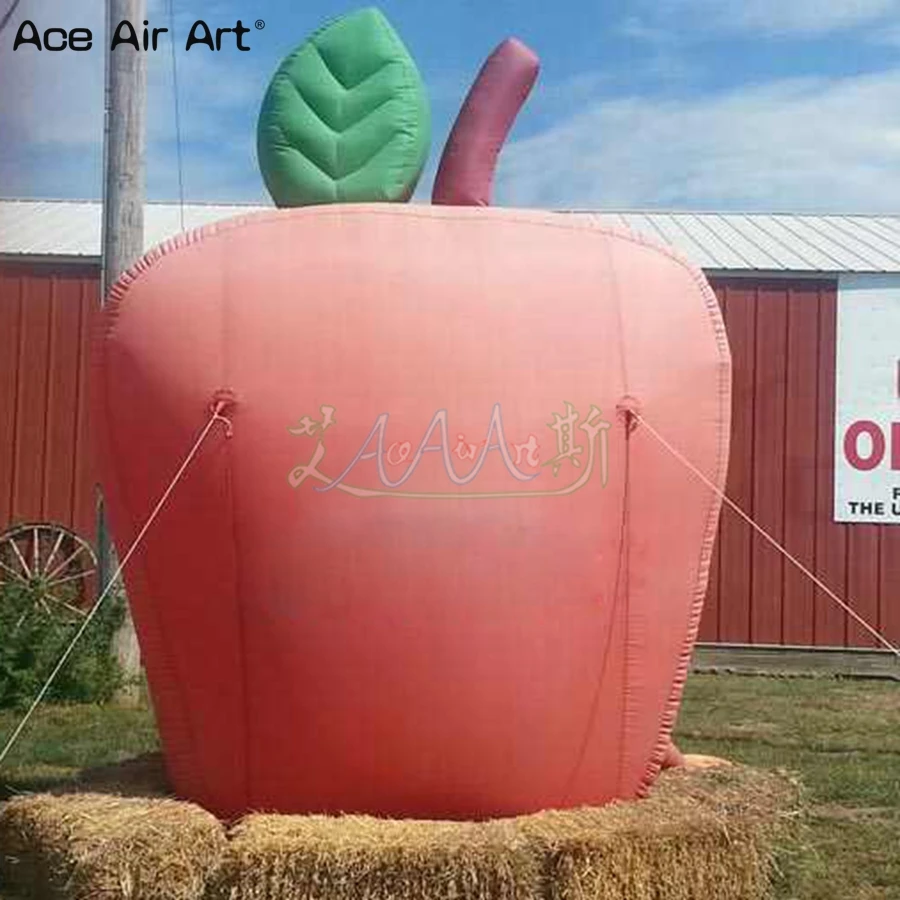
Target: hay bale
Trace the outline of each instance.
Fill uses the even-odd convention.
[[[232,830],[225,859],[209,895],[216,900],[377,900],[527,900],[540,895],[541,865],[512,821],[473,823],[383,820],[365,816],[286,816],[257,814],[248,817]]]
[[[61,796],[39,795],[18,797],[0,807],[0,875],[2,881],[29,898],[58,900],[200,900],[211,874],[220,863],[227,843],[223,827],[213,816],[195,805],[170,800],[140,799],[91,794],[74,794]]]
[[[692,754],[683,754],[683,767],[687,769],[704,769],[735,765],[730,761],[717,757],[708,755]]]
[[[734,900],[758,900],[768,895],[777,842],[786,836],[788,823],[799,801],[796,783],[786,777],[735,766],[687,770],[670,769],[660,777],[650,797],[640,802],[616,803],[602,808],[547,812],[518,820],[520,829],[537,845],[544,848],[545,896],[549,900]]]
[[[766,896],[776,845],[786,836],[799,802],[797,785],[786,777],[734,765],[664,771],[647,800],[476,823],[384,820],[363,816],[250,815],[226,834],[219,822],[197,806],[172,800],[125,798],[92,794],[22,797],[0,807],[0,878],[18,883],[26,897],[55,900],[421,900],[753,900]],[[138,786],[143,779],[159,788],[158,761],[148,760],[106,772],[92,783]]]
[[[209,896],[218,900],[494,900],[757,900],[767,894],[774,845],[787,812],[796,807],[796,786],[787,778],[736,766],[664,772],[649,799],[599,808],[556,811],[484,823],[398,822],[359,816],[342,817],[253,815],[244,820],[230,834],[229,849]]]

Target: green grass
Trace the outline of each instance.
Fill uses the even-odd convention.
[[[152,715],[146,708],[129,709],[108,705],[41,706],[0,769],[0,800],[15,793],[42,790],[74,779],[82,768],[120,762],[140,754],[158,749],[158,739]],[[4,744],[21,717],[18,713],[0,710],[0,741]]]
[[[785,768],[798,773],[805,787],[809,813],[804,852],[791,856],[779,896],[818,900],[886,900],[900,897],[900,683],[822,678],[771,678],[740,676],[694,675],[689,679],[677,731],[677,740],[682,751],[720,756],[756,766]]]
[[[776,678],[724,675],[694,675],[689,679],[677,731],[678,745],[686,752],[716,755],[757,766],[784,768],[798,773],[806,787],[810,811],[803,852],[793,852],[786,861],[779,897],[814,900],[900,900],[900,683],[820,678]],[[120,761],[158,748],[155,729],[150,712],[112,707],[74,706],[42,708],[0,771],[0,797],[19,791],[36,790],[73,778],[80,768]],[[0,713],[0,741],[4,742],[18,718],[9,712]]]

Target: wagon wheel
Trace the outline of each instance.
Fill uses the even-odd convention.
[[[65,623],[73,623],[86,617],[92,597],[97,569],[96,556],[88,543],[73,532],[61,526],[46,523],[18,525],[0,534],[0,587],[19,587],[24,591],[34,611]]]

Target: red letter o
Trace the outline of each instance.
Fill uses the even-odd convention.
[[[844,442],[844,454],[850,465],[859,470],[868,471],[877,467],[882,461],[885,451],[885,438],[881,429],[876,423],[866,420],[861,420],[852,424],[846,432]],[[869,435],[872,443],[872,449],[870,454],[866,459],[858,453],[858,438],[864,433]]]

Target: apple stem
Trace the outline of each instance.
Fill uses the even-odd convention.
[[[495,49],[484,63],[466,98],[443,150],[432,194],[432,203],[441,205],[490,206],[494,175],[498,157],[518,113],[524,104],[533,86],[539,71],[539,59],[525,44],[514,38],[508,38]]]

